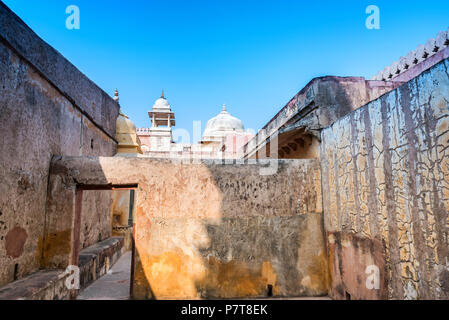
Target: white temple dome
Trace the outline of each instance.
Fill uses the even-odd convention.
[[[223,108],[222,112],[208,121],[203,135],[203,141],[211,141],[218,140],[224,137],[228,134],[235,133],[244,133],[244,126],[241,120],[231,115],[227,112],[225,104]]]

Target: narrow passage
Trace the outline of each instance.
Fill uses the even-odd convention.
[[[95,281],[89,286],[80,292],[76,300],[129,300],[130,283],[131,255],[130,250],[123,255],[109,271],[107,274]]]

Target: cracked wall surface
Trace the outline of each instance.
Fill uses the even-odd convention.
[[[325,228],[329,244],[329,259],[332,278],[332,296],[338,298],[343,298],[348,295],[355,298],[426,299],[449,299],[449,263],[448,259],[449,195],[449,63],[447,58],[402,86],[344,117],[322,132],[321,159],[323,186],[323,200]],[[375,293],[365,290],[365,267],[371,264],[379,264],[382,280],[380,289]]]

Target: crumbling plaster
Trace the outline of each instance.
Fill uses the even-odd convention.
[[[448,62],[447,58],[398,88],[337,121],[322,133],[321,158],[325,230],[330,242],[334,242],[336,232],[343,238],[350,236],[353,241],[346,241],[346,249],[336,250],[330,258],[330,266],[333,276],[332,294],[336,297],[341,297],[341,292],[345,290],[357,298],[367,298],[363,292],[357,293],[357,286],[363,286],[363,282],[347,282],[337,274],[358,272],[358,276],[367,278],[363,273],[366,266],[362,266],[367,260],[356,260],[350,256],[345,257],[345,253],[364,239],[365,252],[371,252],[372,262],[378,255],[383,256],[385,267],[380,266],[387,283],[378,297],[387,297],[393,299],[447,299],[449,295],[448,229],[449,225],[448,209],[449,205],[449,159],[448,155],[449,135],[449,87]]]

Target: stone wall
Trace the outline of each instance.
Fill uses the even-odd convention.
[[[329,260],[332,279],[331,293],[334,298],[339,298],[444,299],[449,298],[448,228],[449,188],[449,62],[447,58],[402,86],[344,117],[322,132],[321,158],[325,230],[329,245]],[[376,265],[380,272],[379,290],[368,290],[365,284],[367,278],[366,267]]]
[[[115,153],[116,143],[113,138],[115,134],[115,123],[118,113],[118,106],[108,95],[96,86],[55,50],[43,41],[1,2],[0,3],[0,192],[0,286],[37,270],[40,266],[44,229],[48,175],[51,158],[55,155],[106,155],[111,156]],[[110,234],[109,209],[109,193],[97,193],[86,197],[85,208],[91,219],[85,239],[86,246],[95,242],[100,231],[105,239]],[[87,216],[82,219],[88,221]]]
[[[76,220],[76,188],[107,188],[137,185],[136,197],[135,238],[136,252],[133,288],[134,298],[141,299],[229,298],[266,297],[271,291],[274,296],[307,296],[326,295],[328,288],[328,271],[323,232],[319,164],[317,160],[279,160],[277,172],[271,175],[261,175],[266,164],[216,164],[212,161],[197,163],[175,163],[168,160],[116,157],[109,158],[63,157],[54,160],[50,179],[47,232],[53,234],[63,234],[69,231],[69,236],[64,245],[49,251],[46,258],[50,265],[62,265],[70,263],[76,253],[72,248],[71,235],[76,235],[76,225],[72,221]],[[59,212],[64,212],[64,221],[55,220]]]

